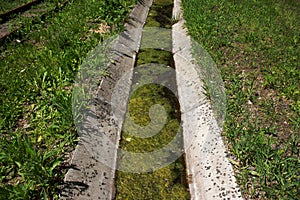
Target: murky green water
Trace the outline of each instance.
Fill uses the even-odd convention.
[[[172,141],[179,131],[180,135],[175,147],[182,150],[183,146],[180,125],[180,109],[178,100],[174,93],[168,88],[160,84],[143,84],[146,83],[157,82],[169,85],[176,86],[174,73],[172,78],[165,78],[164,74],[170,73],[170,68],[174,68],[172,53],[158,49],[142,48],[137,57],[135,72],[133,79],[132,94],[129,103],[127,117],[123,126],[123,130],[120,143],[120,149],[131,152],[142,153],[153,152],[162,148]],[[167,166],[160,169],[145,173],[130,173],[119,171],[116,174],[116,199],[185,199],[189,199],[189,193],[187,187],[184,160],[182,156],[178,159]],[[170,28],[172,23],[171,19],[173,4],[173,0],[158,0],[154,2],[147,19],[146,27],[153,27]],[[157,133],[151,137],[142,138],[135,134],[143,134],[143,129],[137,130],[129,121],[133,122],[141,127],[145,127],[151,123],[149,112],[150,108],[157,103],[164,107],[165,113],[156,112],[155,118],[158,122],[166,120],[163,128]],[[137,161],[137,168],[143,167],[141,163],[146,165],[156,160],[145,160]],[[126,165],[126,159],[119,157],[118,161],[118,165],[122,167]],[[145,35],[142,40],[142,45],[147,39]],[[171,39],[168,41],[171,46]],[[160,42],[158,37],[156,42]],[[156,66],[160,64],[161,68]],[[172,157],[172,151],[169,156]],[[153,67],[152,71],[149,67]],[[163,116],[167,116],[165,120]],[[171,31],[166,34],[171,34]]]

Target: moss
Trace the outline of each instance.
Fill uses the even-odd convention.
[[[175,95],[168,89],[163,86],[154,84],[148,84],[138,88],[132,95],[128,107],[131,119],[137,124],[141,126],[146,126],[151,122],[148,114],[150,107],[156,104],[159,104],[163,106],[167,114],[166,124],[160,132],[154,136],[146,138],[135,137],[129,133],[134,130],[134,128],[127,124],[127,119],[125,120],[124,127],[127,132],[122,132],[122,139],[119,146],[124,150],[132,152],[151,152],[160,149],[169,143],[180,130],[180,120],[179,103]],[[166,167],[152,172],[137,174],[118,171],[116,180],[117,188],[117,194],[116,199],[189,199],[189,194],[186,185],[184,161],[182,156],[178,160]],[[156,161],[148,159],[148,162],[143,160],[135,162],[145,163],[145,165]],[[135,75],[134,79],[143,79],[144,74]],[[126,159],[124,162],[121,158],[118,165],[126,165]],[[178,149],[182,148],[182,141],[177,144]],[[162,117],[158,115],[156,116],[159,120]],[[173,155],[170,151],[170,157]]]
[[[156,0],[153,5],[149,13],[145,26],[152,27],[171,28],[172,22],[172,17],[173,1],[169,0]]]
[[[117,199],[164,199],[168,200],[177,199],[189,199],[189,194],[186,190],[186,187],[181,183],[185,181],[184,175],[182,172],[183,166],[180,161],[184,159],[180,159],[169,166],[156,171],[150,173],[134,174],[122,172],[119,172],[119,177],[118,181],[119,183]]]
[[[136,63],[136,70],[133,78],[133,82],[138,84],[132,86],[133,93],[129,102],[127,116],[123,125],[124,128],[122,134],[120,144],[121,149],[126,151],[138,153],[151,152],[162,148],[172,141],[178,132],[181,132],[180,121],[181,121],[179,103],[177,97],[167,88],[162,85],[154,84],[148,84],[142,85],[146,82],[155,82],[161,75],[170,71],[168,67],[173,67],[173,60],[171,52],[155,49],[144,49],[139,52]],[[167,166],[155,171],[144,173],[130,173],[118,171],[116,175],[116,182],[117,190],[116,199],[173,199],[190,199],[187,187],[184,160],[182,156],[179,159]],[[149,125],[151,121],[149,114],[149,109],[156,104],[163,106],[166,114],[166,122],[160,132],[151,137],[143,138],[131,134],[136,131],[136,127],[129,123],[129,117],[136,124],[142,127]],[[155,4],[149,14],[147,26],[169,27],[170,21],[165,20],[169,25],[161,23],[163,20],[156,20],[164,14],[163,10],[165,5],[170,8],[173,2],[170,0],[155,1]],[[166,48],[171,48],[171,31],[162,32]],[[146,166],[148,164],[156,161],[154,157],[147,160],[139,160],[137,159],[133,162],[139,162],[138,167],[141,168],[141,163]],[[119,158],[118,166],[126,167],[126,159]],[[155,120],[164,121],[164,113],[160,114],[156,113]],[[176,144],[176,148],[182,150],[183,146],[181,135],[178,142]],[[150,73],[148,68],[144,68],[145,64],[149,67],[155,67],[158,63],[165,67],[154,68]],[[175,76],[172,80],[163,80],[164,84],[168,84],[175,85]],[[142,47],[144,42],[148,42],[147,39],[152,37],[143,36]],[[172,152],[164,152],[166,157],[172,157]],[[166,9],[168,13],[169,19],[172,12]],[[134,134],[142,134],[143,129]]]
[[[167,51],[152,49],[144,49],[140,51],[138,55],[136,65],[138,66],[149,63],[156,63],[161,64],[167,66],[171,66],[169,65],[172,58],[172,53]]]
[[[129,151],[136,152],[148,152],[156,150],[161,148],[166,145],[172,140],[179,130],[180,126],[180,122],[178,120],[178,114],[179,112],[176,107],[178,107],[178,101],[176,106],[171,104],[172,100],[165,96],[165,92],[171,92],[162,86],[157,85],[153,84],[149,84],[139,88],[136,92],[131,99],[129,103],[129,111],[131,119],[137,124],[141,126],[146,126],[150,123],[150,119],[148,115],[149,110],[152,105],[158,104],[163,106],[167,114],[167,121],[160,133],[154,136],[149,138],[145,138],[135,137],[125,132],[122,133],[122,137],[126,138],[130,137],[132,141],[128,142],[122,142],[121,145],[122,149]],[[135,127],[131,127],[125,122],[124,126],[126,131],[134,131]],[[161,119],[164,117],[162,116],[156,115],[156,118]],[[168,95],[173,97],[173,94]],[[175,96],[172,98],[176,98]]]

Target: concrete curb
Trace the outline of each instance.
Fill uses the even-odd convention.
[[[117,159],[117,152],[123,120],[117,119],[124,119],[128,99],[130,90],[132,74],[128,73],[133,71],[136,55],[139,49],[142,33],[142,29],[145,23],[150,8],[154,0],[150,0],[146,2],[142,1],[136,5],[130,14],[128,22],[125,25],[125,31],[117,39],[112,48],[114,62],[108,68],[110,76],[101,77],[99,89],[94,96],[94,108],[90,110],[89,115],[81,128],[82,135],[73,155],[71,162],[71,167],[65,176],[64,183],[60,199],[78,199],[82,200],[109,199],[113,199],[115,194],[114,178]],[[112,97],[114,93],[114,89],[118,81],[122,76],[123,80],[126,73],[126,79],[128,83],[123,85],[120,98],[118,101],[119,105],[119,109],[113,113],[114,109],[111,103]],[[114,147],[108,145],[108,142],[114,142]],[[103,159],[105,160],[105,164],[102,163]]]
[[[226,152],[221,135],[221,130],[216,121],[209,101],[206,97],[201,69],[197,64],[191,53],[192,44],[191,40],[183,26],[185,22],[182,16],[182,10],[180,6],[181,0],[174,0],[173,16],[178,22],[172,26],[173,49],[175,65],[179,99],[182,114],[184,146],[188,180],[191,197],[192,200],[205,199],[243,199],[236,181],[231,163],[227,160]]]

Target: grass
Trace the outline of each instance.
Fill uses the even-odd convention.
[[[213,1],[183,0],[184,16],[189,34],[209,52],[221,71],[225,85],[228,102],[227,109],[227,115],[224,128],[223,135],[228,145],[229,150],[234,156],[232,162],[236,170],[238,182],[241,187],[244,197],[251,199],[299,199],[300,178],[299,139],[300,109],[300,79],[299,60],[300,50],[299,45],[300,19],[299,1],[292,0],[286,1],[272,1],[268,0],[262,1]]]
[[[64,7],[68,2],[65,0],[45,0],[40,3],[36,5],[34,5],[28,10],[19,14],[14,14],[10,16],[8,21],[4,21],[6,26],[8,27],[8,31],[11,33],[8,37],[8,38],[12,38],[16,37],[21,36],[23,31],[28,31],[33,24],[37,23],[37,24],[45,20],[45,18],[50,17],[54,13],[58,11]],[[1,43],[3,43],[2,40]]]
[[[34,23],[28,21],[24,24],[24,28],[20,30],[17,38],[12,38],[0,47],[0,94],[0,199],[58,199],[59,185],[62,181],[68,165],[68,155],[76,143],[77,137],[72,117],[71,103],[72,85],[77,72],[80,65],[89,52],[106,36],[119,32],[122,28],[128,12],[136,2],[135,0],[129,1],[106,1],[78,0],[72,1],[58,13],[52,13],[44,19]],[[100,36],[99,31],[106,33]]]
[[[227,116],[224,128],[224,136],[227,140],[230,151],[236,159],[232,161],[236,169],[238,181],[245,197],[255,199],[299,199],[299,170],[300,166],[299,155],[300,94],[299,81],[299,28],[299,2],[295,0],[283,1],[215,1],[183,0],[184,14],[190,34],[209,51],[221,70],[227,91],[228,103]],[[30,19],[24,22],[25,27],[19,31],[19,36],[8,41],[0,47],[0,94],[0,199],[57,199],[59,191],[58,186],[63,178],[68,154],[76,143],[76,135],[71,112],[71,97],[72,85],[78,69],[86,55],[104,38],[94,31],[107,26],[112,33],[119,31],[130,8],[136,1],[106,1],[79,0],[71,2],[58,14],[53,13],[37,23],[32,23]],[[152,184],[166,184],[168,189],[162,190],[158,187],[150,194],[150,189],[144,194],[150,196],[163,194],[168,198],[173,195],[178,195],[178,190],[186,198],[184,189],[176,184],[179,175],[165,169],[162,174],[170,175],[167,182],[159,182],[163,179],[157,179],[158,174],[132,177],[133,187],[144,184],[140,180],[152,180]],[[182,165],[175,163],[169,167],[182,170]],[[150,184],[143,187],[148,189]]]
[[[31,0],[1,0],[0,3],[0,14],[8,11],[17,7],[25,4],[31,2]]]

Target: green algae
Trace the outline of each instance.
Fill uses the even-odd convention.
[[[145,26],[150,27],[156,27],[167,28],[171,28],[172,24],[172,17],[173,1],[167,0],[156,0],[151,8],[151,10],[149,13]]]
[[[163,85],[154,83],[161,75],[169,72],[171,68],[174,68],[174,63],[172,53],[164,50],[147,48],[142,48],[137,57],[133,79],[132,94],[127,108],[128,112],[123,125],[123,130],[121,135],[120,148],[125,151],[140,153],[154,152],[154,151],[162,148],[172,141],[178,132],[181,132],[181,114],[178,99],[172,91],[164,85],[176,85],[175,80],[175,76],[171,79],[159,80]],[[184,159],[182,155],[178,159],[167,166],[150,172],[138,173],[133,173],[117,171],[116,176],[116,200],[127,199],[163,199],[169,200],[176,199],[190,199],[187,185]],[[171,27],[171,17],[173,4],[173,0],[159,0],[154,2],[147,19],[146,27],[153,26],[167,28]],[[151,137],[142,138],[133,134],[136,128],[128,121],[132,121],[141,127],[145,127],[151,123],[149,112],[150,108],[156,104],[160,105],[164,108],[165,113],[156,113],[155,118],[159,121],[164,121],[164,114],[167,116],[163,127],[158,133]],[[171,49],[171,30],[166,30],[156,42],[164,40],[166,49]],[[174,146],[182,152],[183,148],[182,133]],[[149,157],[149,160],[135,160],[139,162],[138,167],[151,163],[156,161]],[[118,165],[123,167],[126,166],[126,159],[118,157]],[[144,35],[142,39],[142,45],[147,42],[148,37]],[[166,152],[167,156],[172,157],[172,152]],[[150,74],[148,73],[150,67],[153,67]],[[164,67],[154,68],[159,65]],[[143,128],[138,131],[143,131]]]
[[[132,95],[128,106],[129,114],[132,120],[137,124],[141,126],[146,126],[150,123],[150,119],[148,113],[151,106],[158,104],[163,106],[167,114],[167,118],[166,123],[159,133],[149,138],[142,138],[133,136],[130,132],[133,131],[134,127],[127,127],[127,118],[124,123],[125,131],[122,132],[122,138],[120,142],[120,146],[123,150],[137,153],[152,152],[165,146],[172,140],[180,129],[180,118],[179,103],[175,95],[167,88],[161,85],[153,84],[147,84],[141,87],[138,87]],[[179,159],[167,166],[151,172],[141,173],[131,173],[119,171],[117,173],[116,186],[117,184],[117,192],[116,199],[189,199],[189,192],[187,191],[187,187],[184,160],[182,156]],[[140,167],[156,161],[149,157],[149,160],[137,160],[137,166]],[[182,149],[183,144],[181,139],[177,144],[177,149]],[[120,159],[118,165],[126,165],[126,160]],[[143,75],[135,75],[133,79],[143,79]],[[172,152],[169,152],[169,156],[172,157]],[[158,119],[162,116],[156,115]]]
[[[160,50],[154,49],[142,49],[139,53],[137,57],[137,60],[136,65],[139,66],[144,64],[153,63],[158,63],[159,60],[159,64],[165,65],[170,67],[169,65],[171,61],[172,57],[172,53],[167,51]]]
[[[116,199],[165,199],[169,200],[174,199],[189,199],[189,195],[182,183],[185,181],[185,175],[182,171],[184,170],[184,166],[182,165],[183,159],[181,159],[173,163],[167,167],[155,171],[150,173],[132,174],[127,173],[123,172],[119,172],[118,181],[118,191]]]

